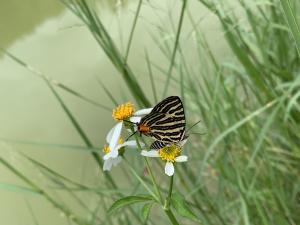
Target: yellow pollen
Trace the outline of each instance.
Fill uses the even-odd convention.
[[[178,146],[174,145],[170,145],[172,146],[167,146],[159,150],[158,152],[161,159],[164,160],[172,162],[174,162],[176,157],[180,155],[181,151],[181,150]]]
[[[110,149],[108,145],[104,145],[103,150],[104,153],[106,154],[110,152]]]
[[[135,111],[134,106],[131,102],[127,102],[127,103],[122,104],[118,106],[114,109],[113,110],[112,116],[115,120],[119,121],[124,120],[128,118],[133,115],[134,111]]]
[[[111,151],[108,145],[106,143],[103,148],[103,152],[106,154],[110,152]],[[120,145],[124,143],[124,141],[122,137],[121,136],[118,140],[118,144]]]
[[[124,143],[124,141],[122,137],[121,136],[118,140],[118,144],[120,145]]]

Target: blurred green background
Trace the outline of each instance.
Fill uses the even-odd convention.
[[[171,57],[183,0],[151,1],[144,0],[132,40],[128,63],[142,90],[153,106],[156,102],[155,94],[161,99],[164,90],[169,84],[168,95],[180,95],[184,102],[188,126],[201,118],[202,124],[195,131],[206,132],[204,136],[192,136],[185,150],[191,159],[188,165],[179,166],[174,189],[183,194],[204,225],[252,224],[299,225],[300,194],[300,144],[299,61],[300,49],[299,2],[290,0],[221,1],[205,0],[188,1],[176,56],[173,63]],[[106,133],[114,123],[111,117],[111,109],[115,107],[103,86],[121,103],[129,100],[143,106],[147,105],[123,77],[127,67],[116,63],[119,59],[117,53],[112,60],[108,56],[114,50],[108,45],[99,46],[100,27],[87,26],[60,1],[46,0],[0,0],[0,45],[6,52],[0,50],[0,155],[15,168],[46,191],[63,206],[73,212],[67,217],[45,199],[43,193],[37,193],[28,182],[24,182],[1,161],[0,198],[0,225],[34,224],[53,225],[75,224],[74,217],[83,218],[92,225],[110,223],[105,211],[118,196],[119,192],[125,195],[145,192],[136,180],[130,176],[123,165],[110,172],[118,187],[112,188],[93,159],[76,129],[43,79],[9,56],[8,52],[48,77],[55,89],[99,153],[105,142]],[[122,56],[125,55],[132,26],[137,10],[138,1],[99,0],[91,2],[110,36]],[[65,185],[66,180],[25,159],[24,154],[69,179],[92,188],[72,189]],[[158,207],[153,207],[148,224],[168,224],[167,220]],[[131,213],[128,208],[112,219],[115,224],[129,224],[127,216]],[[154,167],[161,189],[169,187],[158,163]],[[138,173],[142,174],[144,165],[129,153],[129,157]],[[157,93],[154,93],[149,79],[150,74],[148,59],[154,75]],[[84,99],[60,86],[57,81],[89,99]],[[180,224],[199,224],[185,219],[176,214],[180,219]],[[168,82],[169,65],[173,66],[173,75]],[[137,215],[141,207],[132,207]],[[65,0],[67,6],[77,1]],[[130,217],[131,224],[136,224],[136,220]]]
[[[59,1],[47,0],[12,0],[10,1],[0,1],[0,46],[45,74],[71,87],[89,97],[111,108],[114,108],[97,81],[97,76],[117,96],[122,96],[120,100],[131,100],[127,88],[118,76],[116,71],[81,21],[68,10]],[[22,152],[45,164],[68,177],[77,181],[95,183],[94,179],[100,174],[96,165],[89,155],[75,150],[11,143],[14,141],[83,145],[78,135],[53,96],[47,88],[43,80],[35,76],[29,71],[20,66],[0,52],[0,100],[1,104],[0,119],[0,138],[1,154],[14,163],[24,172],[43,181],[43,176],[15,152]],[[38,196],[29,192],[27,193],[6,185],[11,184],[22,185],[22,182],[11,173],[1,166],[0,196],[1,200],[0,207],[1,224],[13,225],[24,224],[33,224],[32,209],[38,221],[45,225],[62,224],[67,224],[65,218],[55,209]],[[104,138],[113,123],[110,112],[86,103],[67,93],[60,92],[95,145],[102,147],[104,143]],[[106,24],[109,24],[109,31],[124,48],[124,40],[128,35],[137,2],[133,1],[123,2],[119,7],[116,1],[102,1],[100,10]],[[144,32],[145,21],[141,21],[135,34],[130,61],[132,67],[136,70],[140,80],[146,80],[145,71],[145,64],[141,58],[146,47],[151,51],[155,44],[148,35],[156,29],[147,25],[148,32]],[[211,38],[220,40],[219,29],[216,19],[209,15],[206,10],[197,11],[201,17],[208,16],[202,23]],[[161,7],[161,11],[168,9],[170,3],[164,3],[157,1],[155,7]],[[152,8],[146,6],[142,12],[142,16],[148,16],[154,13]],[[216,47],[221,57],[225,54],[223,43],[219,43]],[[92,199],[86,198],[86,205],[95,204]],[[157,62],[163,65],[163,59],[157,58]],[[150,85],[145,85],[146,90],[150,91]],[[151,18],[155,24],[159,18]]]

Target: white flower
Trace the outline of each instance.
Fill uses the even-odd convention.
[[[166,161],[165,170],[165,174],[169,176],[173,176],[174,172],[174,162],[186,162],[188,159],[188,157],[184,155],[180,155],[181,153],[181,148],[183,144],[181,143],[178,144],[173,144],[169,146],[166,146],[161,149],[157,150],[153,150],[147,151],[144,150],[140,153],[144,156],[149,157],[159,157],[163,160]]]
[[[118,106],[114,109],[113,110],[112,116],[115,120],[120,121],[128,120],[134,123],[138,123],[141,119],[141,116],[148,114],[152,111],[153,108],[147,108],[139,110],[135,112],[134,106],[131,102],[127,102]]]
[[[109,170],[113,167],[111,166],[115,166],[121,161],[121,157],[119,155],[119,151],[121,148],[126,146],[131,147],[136,147],[137,145],[136,141],[124,141],[121,137],[121,133],[124,121],[130,121],[134,123],[140,122],[142,116],[147,114],[151,112],[153,108],[148,108],[139,110],[135,112],[134,106],[131,102],[127,102],[118,106],[114,110],[113,108],[112,116],[115,120],[119,121],[109,132],[106,137],[106,142],[107,140],[108,145],[104,146],[103,152],[104,150],[105,154],[103,157],[104,163],[103,170]],[[142,142],[140,146],[143,146]]]
[[[129,120],[134,123],[139,123],[142,117],[145,115],[149,114],[152,110],[154,108],[147,108],[139,110],[132,114],[134,115],[130,117]]]
[[[119,132],[121,131],[124,122],[122,121],[129,121],[133,123],[139,123],[141,119],[144,115],[149,114],[152,110],[154,108],[147,108],[139,110],[135,112],[134,106],[131,102],[127,102],[127,103],[122,104],[113,109],[112,116],[116,121],[119,121],[117,129],[114,131]],[[133,128],[136,129],[136,127]],[[115,138],[114,141],[116,141]]]
[[[111,166],[116,166],[121,160],[121,156],[119,156],[119,151],[121,148],[126,146],[135,148],[137,145],[136,141],[125,141],[125,143],[121,137],[122,123],[121,121],[120,123],[116,124],[109,132],[106,137],[106,140],[108,144],[104,146],[103,151],[106,153],[103,157],[104,162],[103,169],[104,171],[109,170],[113,167]]]

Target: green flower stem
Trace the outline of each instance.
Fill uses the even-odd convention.
[[[173,186],[173,176],[171,177],[169,190],[168,195],[166,199],[164,206],[163,203],[163,199],[161,193],[154,176],[152,170],[146,157],[144,157],[145,163],[146,161],[146,166],[148,170],[152,180],[153,185],[159,197],[159,201],[163,207],[164,211],[167,215],[173,225],[179,225],[178,221],[176,219],[170,208],[171,198]],[[137,143],[138,148],[142,151],[142,149],[137,136],[135,134],[135,138]]]
[[[174,174],[172,177],[171,175],[170,182],[168,195],[165,201],[164,207],[163,207],[165,212],[169,218],[173,225],[179,225],[179,224],[176,218],[172,212],[170,208],[172,193],[173,186],[173,182]]]
[[[163,199],[160,191],[157,184],[156,180],[154,176],[148,160],[145,156],[144,159],[144,160],[146,164],[146,167],[149,172],[153,185],[159,199],[159,201],[162,205],[163,203]],[[135,139],[137,143],[138,148],[139,148],[141,152],[142,150],[142,149],[141,145],[137,136],[135,134]]]
[[[169,218],[173,225],[179,225],[179,224],[176,218],[172,212],[170,208],[171,200],[172,196],[173,182],[174,176],[175,175],[171,176],[170,181],[169,190],[167,198],[166,198],[164,207],[163,207],[165,212]]]
[[[175,217],[173,213],[169,208],[168,210],[164,210],[166,213],[168,217],[173,225],[179,225],[179,224]]]
[[[173,181],[174,175],[172,175],[170,179],[170,182],[168,195],[165,201],[165,203],[164,207],[166,210],[170,209],[171,197],[172,197]]]
[[[146,161],[147,170],[148,170],[151,177],[152,182],[156,192],[157,192],[158,197],[159,195],[159,200],[162,205],[163,203],[163,199],[159,188],[158,187],[157,183],[154,176],[150,166],[149,163],[148,159],[144,157],[145,163]]]

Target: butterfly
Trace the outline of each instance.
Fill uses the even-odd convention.
[[[137,131],[141,134],[151,137],[156,140],[151,144],[150,149],[159,149],[169,145],[178,143],[186,139],[185,130],[186,123],[185,119],[184,108],[181,99],[177,96],[170,96],[160,102],[154,107],[150,113],[143,117],[137,125]]]

